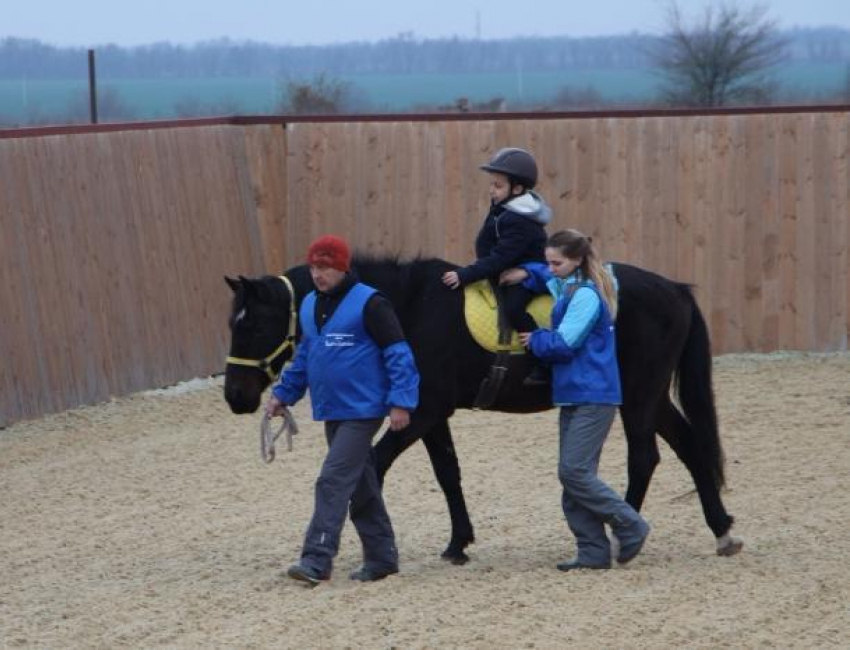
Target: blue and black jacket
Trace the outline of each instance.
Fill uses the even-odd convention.
[[[547,238],[545,227],[551,219],[552,213],[551,209],[535,191],[529,191],[491,207],[477,236],[475,244],[477,261],[456,271],[462,285],[467,285],[485,278],[495,278],[503,271],[526,262],[543,262],[545,242]]]
[[[537,265],[530,265],[526,267],[531,276],[528,288],[545,280],[545,285],[556,301],[552,311],[552,330],[538,329],[532,333],[530,348],[534,355],[553,366],[553,403],[558,406],[584,404],[622,404],[622,396],[616,351],[615,328],[606,303],[600,295],[595,285],[577,272],[562,281]]]
[[[419,376],[410,347],[402,337],[401,330],[393,313],[390,329],[397,331],[396,335],[373,335],[365,317],[368,305],[373,307],[369,313],[380,314],[383,303],[383,319],[371,317],[372,325],[387,321],[387,308],[392,314],[389,302],[373,288],[348,278],[341,295],[336,296],[330,310],[323,310],[320,302],[328,296],[311,292],[302,303],[299,313],[303,336],[292,365],[284,371],[272,390],[274,395],[284,404],[291,405],[301,399],[309,387],[314,420],[379,419],[387,415],[391,407],[400,407],[412,412],[418,404]],[[376,338],[387,344],[382,348]]]

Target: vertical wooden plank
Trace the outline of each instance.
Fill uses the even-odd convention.
[[[426,123],[423,130],[424,134],[423,145],[426,151],[422,161],[423,167],[422,174],[423,184],[421,192],[412,200],[420,202],[427,224],[431,253],[452,260],[456,251],[449,248],[449,241],[456,236],[449,231],[447,222],[446,195],[444,190],[446,183],[445,144],[444,130],[439,123]]]
[[[145,325],[149,320],[150,303],[146,300],[144,265],[146,251],[143,247],[144,234],[147,229],[147,214],[142,212],[141,203],[137,198],[140,193],[136,175],[137,151],[140,138],[138,134],[98,134],[99,149],[102,153],[100,176],[106,203],[112,207],[102,218],[114,221],[117,231],[112,247],[111,275],[115,278],[115,289],[110,299],[123,317],[123,336],[127,343],[126,353],[122,361],[121,373],[127,390],[137,390],[147,387],[146,378],[151,372],[147,369],[150,359],[148,351],[155,341]]]
[[[677,277],[677,271],[675,267],[675,253],[679,238],[679,228],[675,218],[675,199],[678,189],[675,181],[677,168],[675,150],[675,139],[671,128],[675,123],[663,118],[653,118],[657,132],[656,176],[651,207],[651,214],[656,223],[653,241],[657,263],[654,268],[666,276]]]
[[[464,163],[462,135],[456,122],[444,123],[445,136],[443,154],[443,165],[445,177],[443,188],[445,195],[445,215],[447,239],[446,246],[449,258],[462,265],[474,259],[474,247],[469,233],[472,228],[477,228],[478,224],[471,225],[463,198],[464,176],[469,173]]]
[[[850,213],[846,198],[842,208],[842,197],[846,197],[847,191],[848,163],[848,130],[850,130],[850,120],[840,114],[828,114],[823,116],[825,145],[828,149],[825,173],[830,175],[829,192],[825,197],[824,211],[827,216],[824,226],[824,234],[829,253],[825,258],[826,264],[823,270],[831,278],[831,289],[823,307],[829,318],[824,330],[824,340],[821,349],[832,350],[847,349],[848,329],[847,325],[848,247],[848,220]]]
[[[710,281],[708,289],[712,297],[709,319],[713,339],[718,354],[733,351],[727,340],[727,331],[728,295],[726,282],[730,275],[727,271],[729,262],[729,232],[732,219],[730,206],[734,175],[731,171],[731,138],[728,121],[722,117],[715,116],[710,119],[712,140],[710,172],[711,176],[707,194],[707,199],[710,217],[708,228],[710,259],[709,273]]]
[[[643,205],[641,200],[644,181],[644,171],[646,167],[644,129],[644,117],[627,119],[626,128],[627,152],[626,181],[627,195],[629,199],[629,211],[625,229],[629,247],[625,261],[639,266],[647,264],[647,256],[643,245],[645,224]]]
[[[797,151],[797,170],[798,188],[797,199],[796,242],[795,253],[797,259],[794,296],[795,306],[794,349],[817,349],[812,347],[816,339],[815,326],[815,297],[812,291],[816,274],[815,258],[818,253],[816,249],[816,235],[813,229],[816,222],[815,208],[814,167],[814,132],[812,115],[797,115],[798,146]]]
[[[781,291],[779,268],[781,215],[778,196],[779,176],[778,122],[771,116],[759,116],[760,120],[753,120],[756,126],[751,131],[748,152],[748,166],[752,174],[748,182],[751,191],[747,209],[747,275],[745,282],[747,295],[759,294],[758,309],[751,309],[745,316],[745,327],[747,332],[746,349],[756,351],[770,351],[778,349],[780,334],[779,330]],[[757,242],[759,264],[755,263],[750,254],[754,246],[749,242]]]
[[[258,125],[251,127],[245,127],[240,130],[245,139],[245,143],[251,187],[255,203],[256,217],[262,242],[264,272],[272,274],[280,273],[290,264],[285,251],[286,189],[284,172],[285,166],[285,129],[277,125]]]
[[[836,144],[829,127],[829,115],[823,114],[812,122],[812,131],[811,204],[812,208],[811,223],[813,230],[813,250],[812,269],[813,273],[807,290],[813,295],[812,330],[812,340],[807,344],[806,349],[833,349],[834,342],[831,338],[832,322],[836,307],[836,267],[834,263],[836,256],[836,243],[833,239],[831,205],[836,180],[834,155]]]
[[[27,222],[32,212],[32,199],[27,180],[25,161],[31,147],[31,141],[21,139],[0,141],[0,182],[0,208],[0,298],[2,302],[3,335],[0,339],[0,349],[5,360],[0,371],[0,426],[5,426],[19,419],[38,414],[44,408],[40,370],[32,353],[38,349],[39,332],[35,307],[35,288],[31,283],[30,262],[30,249],[27,234],[33,231]]]
[[[89,396],[77,403],[90,403],[127,390],[120,380],[128,375],[117,359],[122,338],[118,333],[121,328],[109,315],[114,305],[112,286],[118,273],[112,259],[115,243],[114,230],[124,220],[118,203],[103,190],[115,180],[114,169],[110,167],[109,153],[102,148],[109,139],[103,134],[89,134],[79,137],[72,137],[58,147],[52,156],[65,186],[55,187],[60,193],[74,198],[57,212],[56,219],[67,229],[63,238],[65,253],[61,258],[64,267],[62,291],[69,296],[76,294],[79,307],[68,314],[70,348],[69,353],[76,367],[75,380]]]
[[[464,240],[462,250],[468,251],[471,256],[460,259],[463,264],[469,264],[475,257],[475,240],[490,206],[489,189],[489,175],[479,168],[482,164],[486,164],[499,148],[506,145],[496,145],[496,123],[490,120],[478,123],[470,122],[457,123],[460,130],[460,138],[462,157],[459,164],[462,218]],[[506,139],[512,136],[504,135]]]
[[[593,123],[589,120],[581,120],[576,123],[575,145],[576,159],[576,197],[570,227],[577,229],[585,233],[589,231],[592,223],[594,211],[594,164]]]
[[[611,171],[610,160],[608,153],[608,144],[610,137],[606,120],[599,118],[589,122],[592,132],[591,142],[593,166],[591,180],[592,188],[589,196],[589,200],[593,208],[584,229],[585,234],[592,237],[603,258],[607,257],[607,226],[611,211],[610,175]]]
[[[56,138],[50,142],[46,137],[31,142],[25,157],[27,190],[32,198],[32,211],[29,215],[27,227],[29,255],[27,268],[32,279],[30,287],[33,298],[34,326],[39,335],[38,358],[40,388],[38,395],[32,395],[40,412],[52,412],[64,409],[67,401],[77,400],[78,385],[66,385],[64,367],[66,360],[62,346],[64,339],[64,319],[61,312],[55,313],[54,304],[60,297],[62,291],[57,291],[57,282],[63,267],[58,263],[63,241],[54,221],[56,204],[49,199],[56,188],[63,189],[62,179],[57,175],[55,161],[51,154],[51,145],[61,146]]]
[[[411,205],[412,171],[417,166],[413,159],[418,159],[422,150],[414,148],[415,136],[410,123],[396,122],[392,125],[387,155],[387,174],[388,184],[386,190],[389,199],[387,203],[389,224],[392,231],[392,249],[388,252],[405,258],[421,249],[421,237],[419,225],[414,216],[417,209]]]
[[[629,205],[626,198],[625,175],[625,132],[622,121],[602,117],[599,121],[599,140],[595,156],[606,162],[598,167],[601,173],[604,169],[604,175],[598,179],[601,184],[600,199],[604,199],[604,207],[600,206],[601,219],[594,229],[593,237],[598,251],[602,259],[615,261],[624,259],[627,247],[625,240],[625,224],[628,217]]]
[[[694,228],[695,178],[696,135],[698,126],[697,122],[683,117],[676,119],[675,129],[678,135],[675,153],[676,161],[676,169],[675,180],[677,189],[675,199],[672,203],[673,217],[679,230],[677,245],[674,252],[675,259],[674,266],[677,272],[677,278],[684,282],[691,283],[696,282],[696,244]]]
[[[745,265],[746,257],[749,253],[746,243],[746,214],[747,198],[753,191],[747,184],[748,171],[747,167],[746,146],[747,125],[750,121],[747,116],[726,116],[730,124],[731,142],[731,172],[732,202],[730,206],[730,227],[728,231],[729,262],[723,290],[727,297],[728,309],[727,313],[728,333],[727,342],[731,351],[745,351],[744,334],[744,320],[746,296],[744,288],[745,280]]]
[[[795,334],[796,289],[795,282],[797,271],[797,227],[798,207],[797,203],[798,181],[797,158],[799,154],[798,141],[798,118],[794,115],[782,115],[775,118],[779,126],[780,139],[777,146],[778,170],[779,179],[778,198],[780,222],[779,227],[778,261],[779,287],[781,298],[779,313],[779,346],[786,349],[793,349],[796,343]]]
[[[425,203],[428,161],[431,154],[429,150],[425,123],[410,123],[406,132],[406,144],[407,150],[403,173],[399,177],[399,189],[395,196],[395,209],[406,216],[399,215],[399,220],[409,231],[411,235],[402,238],[402,253],[409,257],[417,256],[428,257],[438,255],[442,252],[437,243],[442,239],[440,232],[434,232],[434,225],[428,217],[428,209]]]
[[[840,274],[843,279],[844,290],[838,298],[843,304],[843,322],[838,325],[839,329],[838,349],[848,351],[850,332],[850,225],[846,216],[850,211],[850,112],[836,115],[838,134],[837,140],[840,144],[837,156],[837,181],[833,211],[836,222],[836,240],[841,247],[837,262],[840,267]]]
[[[542,146],[546,179],[546,193],[544,197],[552,209],[553,213],[552,220],[546,228],[549,235],[566,227],[571,217],[571,207],[570,203],[572,190],[570,182],[572,171],[570,131],[570,122],[565,120],[552,120],[548,126],[549,134]]]
[[[709,252],[709,243],[710,239],[709,226],[712,222],[713,211],[709,203],[708,196],[713,183],[710,170],[712,166],[711,154],[712,150],[711,123],[708,118],[701,116],[691,121],[691,133],[693,152],[692,157],[693,179],[689,196],[682,201],[690,207],[691,221],[693,260],[693,274],[689,279],[694,285],[694,293],[711,331],[713,353],[719,353],[719,343],[714,335],[712,316],[714,307],[711,280],[711,256]]]
[[[400,250],[401,243],[400,238],[401,230],[393,210],[395,190],[393,186],[393,179],[395,175],[394,152],[394,147],[397,130],[397,122],[389,122],[378,124],[378,145],[376,149],[377,194],[375,209],[376,230],[380,231],[383,235],[382,239],[372,251],[377,254],[396,255]]]
[[[743,158],[739,203],[743,208],[741,219],[743,223],[743,245],[741,265],[742,271],[739,288],[742,293],[740,323],[742,349],[759,349],[761,344],[763,286],[764,222],[770,217],[767,213],[768,205],[762,194],[764,186],[763,178],[768,160],[766,152],[766,134],[759,116],[748,116],[747,120],[737,120],[743,141],[743,148],[739,155]]]

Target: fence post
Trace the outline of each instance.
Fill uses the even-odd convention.
[[[90,109],[90,120],[92,124],[97,124],[98,120],[97,107],[96,78],[95,69],[95,51],[89,48],[88,53],[89,89]]]

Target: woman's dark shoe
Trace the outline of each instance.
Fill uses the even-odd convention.
[[[557,569],[561,571],[568,571],[580,569],[601,570],[606,570],[611,568],[611,563],[592,564],[581,562],[576,559],[566,561],[556,564]]]
[[[368,582],[381,580],[390,575],[397,574],[399,571],[398,567],[393,567],[385,569],[371,569],[364,566],[350,574],[350,579],[363,582]]]
[[[287,569],[287,574],[290,578],[307,583],[314,588],[318,583],[329,580],[329,576],[324,576],[316,570],[299,564],[294,564]]]

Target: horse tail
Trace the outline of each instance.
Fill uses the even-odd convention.
[[[718,430],[718,423],[712,381],[712,360],[708,328],[694,297],[688,287],[687,293],[691,306],[691,323],[676,372],[676,384],[678,400],[694,434],[693,441],[683,441],[693,452],[694,463],[708,469],[716,487],[721,488],[725,484],[724,467],[724,456]]]

